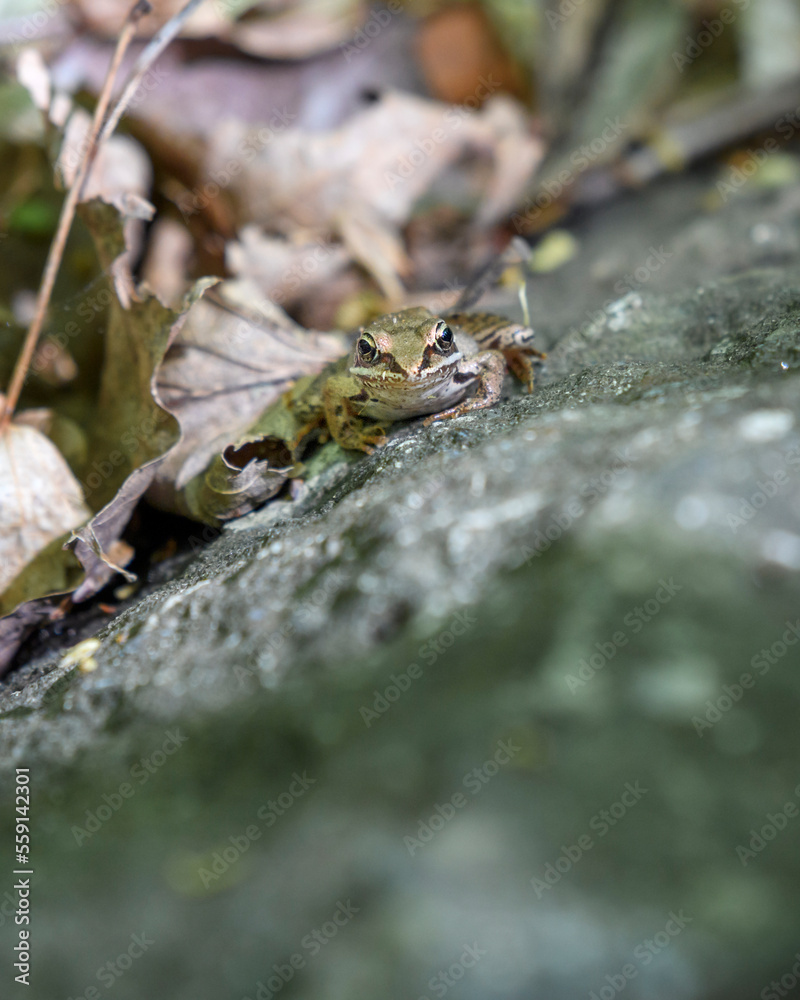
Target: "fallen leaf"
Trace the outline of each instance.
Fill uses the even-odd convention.
[[[238,240],[230,242],[226,248],[226,264],[234,277],[251,283],[262,296],[285,307],[313,293],[318,286],[328,283],[348,265],[350,257],[343,245],[327,242],[320,238],[314,241],[293,242],[283,237],[266,235],[258,226],[248,225],[239,233]]]
[[[152,168],[148,157],[140,145],[130,137],[114,135],[101,146],[86,181],[80,213],[92,232],[104,270],[113,276],[117,295],[126,308],[134,296],[131,266],[140,254],[146,223],[156,211],[147,199],[152,182]],[[69,118],[56,166],[56,171],[66,188],[73,183],[92,120],[82,109],[77,109]],[[95,202],[113,206],[123,219],[122,233],[117,236],[116,221],[108,212],[101,218],[101,209],[94,209]]]
[[[50,74],[38,49],[29,46],[21,52],[17,62],[16,72],[18,80],[28,91],[34,104],[41,112],[45,113],[49,111],[51,99],[51,83]]]
[[[32,630],[57,617],[61,596],[28,601],[16,607],[14,611],[0,618],[0,676],[8,669],[20,645]]]
[[[447,105],[402,93],[389,93],[333,131],[314,131],[297,128],[269,132],[269,141],[260,138],[262,131],[231,121],[212,138],[205,167],[207,179],[220,176],[233,161],[238,165],[229,187],[246,209],[248,220],[257,222],[266,230],[305,238],[337,232],[353,258],[369,269],[390,298],[396,298],[407,262],[398,231],[431,185],[467,153],[481,153],[493,166],[482,186],[483,200],[478,220],[481,225],[491,225],[517,203],[543,153],[542,143],[531,131],[526,113],[511,97],[491,96],[482,110]],[[252,156],[241,158],[242,147],[255,152]]]
[[[143,282],[157,295],[161,302],[172,307],[177,307],[188,289],[189,283],[187,278],[191,258],[194,249],[191,235],[185,226],[172,218],[161,218],[156,220],[149,232],[147,252],[142,268]]]
[[[515,65],[500,41],[485,6],[477,3],[461,3],[443,6],[422,22],[416,37],[416,51],[421,68],[430,92],[440,100],[456,104],[472,99],[481,79],[493,79],[504,92],[512,93],[521,98],[526,95],[519,67]]]
[[[228,37],[231,42],[248,54],[277,59],[303,59],[333,48],[350,39],[364,14],[364,6],[357,0],[299,0],[283,12],[237,22],[229,28]]]
[[[127,262],[122,216],[114,206],[95,200],[81,206],[82,215],[94,237],[101,263],[114,277],[118,296],[112,300],[98,410],[82,485],[78,483],[52,443],[33,427],[11,425],[9,446],[0,440],[0,525],[10,553],[4,553],[2,582],[6,585],[0,601],[0,659],[0,673],[8,665],[25,636],[35,624],[60,613],[60,602],[67,593],[77,603],[93,595],[124,567],[134,553],[120,538],[133,510],[154,477],[155,467],[179,436],[178,421],[163,408],[155,395],[155,372],[191,305],[216,278],[199,281],[179,310],[170,310],[153,295],[135,290]],[[39,537],[22,517],[28,497],[21,493],[15,507],[8,498],[20,478],[26,489],[43,499],[41,508],[31,509]],[[40,452],[52,465],[43,464],[39,479],[31,478],[28,468],[19,464],[25,456],[30,464]],[[33,435],[44,444],[40,450],[25,441],[22,459],[18,454],[19,434]],[[65,472],[65,480],[48,485],[45,477],[51,467]],[[92,518],[85,498],[101,509]],[[2,463],[3,446],[7,452],[5,474]],[[40,424],[46,414],[32,415]],[[119,297],[124,295],[129,304],[126,309]],[[64,504],[68,514],[57,515]],[[11,552],[21,553],[12,561]]]
[[[4,593],[12,582],[30,561],[50,543],[86,520],[90,513],[84,502],[80,485],[54,445],[38,430],[14,422],[0,438],[0,595]],[[0,608],[6,602],[0,597]]]
[[[339,335],[307,331],[292,322],[276,305],[263,298],[251,283],[226,281],[213,301],[203,300],[195,305],[167,354],[157,376],[157,392],[164,405],[180,422],[182,438],[160,465],[148,498],[165,508],[197,516],[196,510],[189,509],[179,493],[218,455],[242,445],[241,436],[282,393],[302,375],[314,374],[346,350],[346,341]],[[226,463],[233,477],[243,471],[230,456],[219,469],[224,477]]]

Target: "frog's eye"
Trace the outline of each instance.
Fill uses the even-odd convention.
[[[357,343],[357,353],[360,360],[367,363],[375,362],[378,352],[377,347],[371,336],[364,334],[359,339]]]
[[[448,353],[452,346],[454,341],[454,337],[451,328],[442,321],[440,321],[436,330],[437,335],[434,344],[435,349],[440,353],[444,354]]]

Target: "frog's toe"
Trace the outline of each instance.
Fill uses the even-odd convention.
[[[387,443],[388,439],[384,430],[378,427],[374,429],[369,433],[361,436],[361,442],[363,450],[368,454],[372,454],[376,448],[382,447]]]

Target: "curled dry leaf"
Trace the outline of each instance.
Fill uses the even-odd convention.
[[[195,305],[171,347],[157,376],[157,393],[166,408],[178,418],[183,436],[159,467],[148,497],[160,506],[206,521],[219,518],[219,506],[210,500],[196,502],[197,484],[192,487],[190,500],[185,492],[191,481],[209,467],[209,486],[201,491],[207,497],[221,493],[245,493],[254,507],[279,490],[286,478],[285,468],[292,463],[282,451],[272,451],[260,431],[249,437],[246,433],[263,412],[296,380],[305,374],[314,374],[347,349],[340,335],[307,331],[293,323],[274,303],[264,299],[253,285],[247,282],[226,282],[215,301],[203,300]],[[262,440],[261,451],[254,443]]]

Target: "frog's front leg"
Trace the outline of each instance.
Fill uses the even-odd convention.
[[[547,355],[529,345],[535,333],[529,327],[509,320],[505,317],[486,313],[455,313],[447,316],[449,322],[469,334],[482,349],[502,352],[509,369],[525,385],[528,391],[532,393],[534,386],[534,363],[543,361]]]
[[[360,415],[369,398],[367,390],[352,378],[344,375],[330,377],[325,384],[323,395],[326,419],[331,436],[343,449],[360,450],[372,455],[374,447],[384,445],[387,440],[384,429],[373,422],[366,420]]]
[[[492,407],[499,401],[506,370],[506,364],[502,352],[490,350],[475,355],[461,364],[457,378],[461,381],[468,381],[471,375],[477,380],[475,392],[461,403],[441,412],[429,415],[423,422],[426,427],[435,421],[457,417],[474,410]]]
[[[325,411],[322,397],[323,377],[319,376],[305,376],[298,380],[293,387],[283,394],[282,400],[286,408],[295,420],[293,435],[288,442],[293,459],[298,460],[308,441],[315,433],[321,433],[321,439],[325,441]]]

